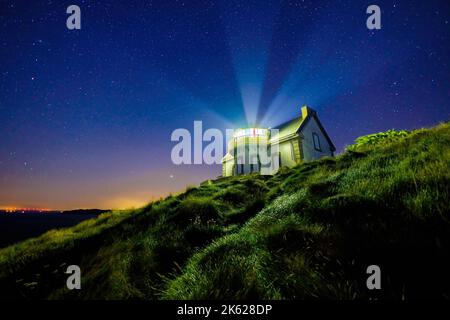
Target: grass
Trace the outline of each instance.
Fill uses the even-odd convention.
[[[51,231],[40,237],[0,250],[0,298],[79,299],[362,299],[375,298],[379,299],[450,298],[450,292],[450,215],[450,124],[446,123],[433,128],[400,133],[391,131],[359,139],[340,156],[301,164],[295,168],[282,170],[273,177],[252,175],[209,180],[196,187],[191,186],[184,193],[168,197],[137,210],[109,213],[67,229]],[[65,268],[71,264],[80,265],[82,273],[82,291],[65,289]],[[382,291],[373,292],[366,289],[366,267],[372,264],[380,265],[382,272]]]

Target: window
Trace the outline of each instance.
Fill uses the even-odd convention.
[[[314,146],[315,150],[320,151],[321,151],[320,142],[320,141],[319,137],[317,133],[314,133],[312,134],[313,138]]]

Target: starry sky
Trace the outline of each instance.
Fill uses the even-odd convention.
[[[336,0],[330,1],[170,1],[58,0],[14,1],[0,0],[0,207],[34,207],[58,209],[87,208],[123,208],[142,205],[152,200],[221,174],[221,165],[173,165],[169,155],[175,143],[170,141],[171,132],[178,128],[193,129],[193,120],[202,120],[204,128],[232,128],[255,125],[273,126],[299,115],[301,106],[306,104],[317,110],[323,124],[340,152],[358,136],[390,129],[409,129],[437,124],[450,119],[450,1],[383,1]],[[366,9],[371,3],[380,6],[382,13],[382,30],[368,30]],[[81,30],[68,30],[66,9],[71,3],[81,7]]]

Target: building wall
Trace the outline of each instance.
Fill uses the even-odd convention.
[[[233,169],[234,159],[229,159],[231,160],[225,161],[223,162],[222,175],[225,176],[230,176],[234,175]]]
[[[292,167],[303,161],[311,161],[326,156],[333,156],[333,153],[327,139],[323,133],[314,117],[311,117],[303,127],[298,136],[293,137],[289,140],[281,142],[279,146],[279,151],[281,159],[281,166]],[[238,164],[234,167],[234,159],[232,158],[223,162],[223,176],[228,176],[244,174],[260,171],[260,168],[255,164],[252,166],[247,163],[243,165]],[[319,148],[316,148],[314,142],[313,133],[317,134],[319,144]],[[254,142],[254,141],[248,139],[245,143]],[[241,159],[240,163],[247,162]],[[244,141],[242,138],[242,144]],[[247,145],[245,148],[248,149]]]
[[[293,167],[294,166],[299,162],[299,160],[295,150],[294,145],[296,142],[298,145],[298,138],[295,138],[290,140],[282,142],[279,146],[279,150],[281,157],[281,166]]]
[[[328,141],[322,132],[316,121],[313,116],[304,126],[301,132],[302,137],[303,137],[301,142],[304,160],[307,161],[318,159],[325,156],[332,156],[331,146],[329,145]],[[318,136],[320,144],[320,150],[317,150],[314,145],[313,134],[315,132]]]

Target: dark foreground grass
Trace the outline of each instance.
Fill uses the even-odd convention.
[[[133,211],[109,213],[71,228],[48,232],[43,236],[0,250],[0,298],[107,299],[297,299],[359,299],[378,298],[383,299],[450,298],[450,130],[450,124],[443,124],[431,129],[372,136],[368,139],[361,139],[341,156],[302,164],[292,169],[284,169],[272,177],[254,175],[217,179]],[[80,265],[82,272],[82,290],[68,291],[65,287],[65,268],[71,264]],[[366,289],[366,267],[372,264],[380,265],[382,272],[382,290],[374,293]]]

